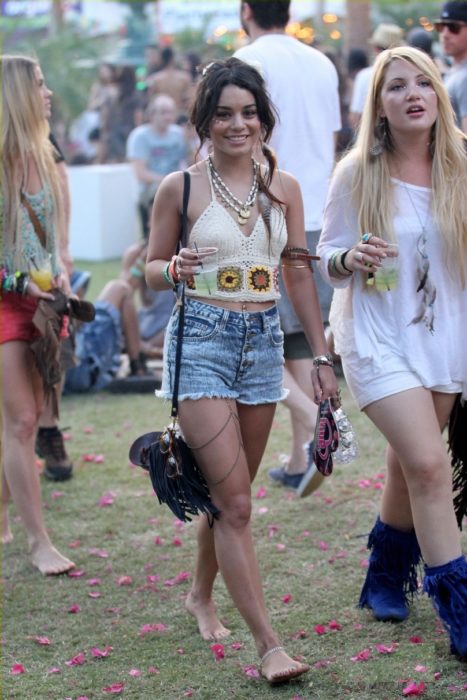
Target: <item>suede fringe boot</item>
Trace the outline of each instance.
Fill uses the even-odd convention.
[[[432,600],[433,605],[450,637],[451,652],[462,659],[467,660],[467,562],[463,555],[441,566],[431,567],[425,566],[424,590]]]
[[[406,532],[397,530],[381,521],[378,517],[369,537],[367,546],[371,551],[366,579],[360,597],[358,607],[369,607],[378,621],[403,621],[409,616],[409,603],[418,589],[417,572],[417,567],[421,559],[421,554],[417,539],[414,531]]]

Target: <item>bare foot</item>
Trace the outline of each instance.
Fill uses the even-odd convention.
[[[60,554],[56,548],[50,543],[41,543],[33,546],[31,552],[32,564],[37,567],[42,574],[47,575],[59,575],[67,572],[75,567],[75,565],[72,561]]]
[[[196,618],[198,625],[199,631],[203,639],[207,641],[219,641],[229,636],[231,633],[220,621],[217,614],[214,603],[211,599],[206,603],[200,603],[195,600],[191,593],[189,593],[185,602],[185,606],[188,612]]]
[[[310,669],[310,665],[296,661],[289,656],[282,647],[274,647],[262,657],[261,666],[261,675],[272,685],[286,682],[305,673]]]

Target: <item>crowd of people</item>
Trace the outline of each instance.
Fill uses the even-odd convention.
[[[323,53],[285,34],[291,0],[241,2],[241,22],[251,42],[230,58],[211,62],[199,73],[178,67],[172,50],[149,46],[145,105],[136,91],[133,71],[104,66],[90,96],[90,107],[99,113],[97,157],[113,163],[128,158],[139,184],[142,239],[125,253],[120,276],[104,287],[95,304],[96,318],[76,329],[75,361],[50,378],[56,365],[38,353],[38,341],[45,331],[38,320],[59,289],[71,300],[73,271],[67,244],[68,195],[62,159],[50,135],[51,94],[37,61],[23,56],[1,56],[3,107],[1,221],[1,326],[3,465],[2,480],[3,542],[11,540],[7,503],[12,497],[27,532],[33,565],[43,574],[58,575],[75,566],[51,544],[44,524],[39,477],[34,460],[37,433],[57,439],[55,391],[62,381],[68,391],[98,390],[116,373],[124,347],[132,375],[146,375],[146,354],[163,341],[162,398],[173,397],[180,306],[174,299],[183,294],[183,360],[178,385],[179,422],[221,515],[216,520],[199,517],[196,570],[186,604],[203,638],[218,641],[229,635],[217,612],[212,593],[219,571],[235,606],[251,631],[266,681],[274,685],[305,674],[310,666],[288,655],[269,618],[251,530],[251,487],[266,448],[277,402],[283,401],[290,411],[292,436],[289,462],[269,471],[272,481],[305,497],[320,485],[312,441],[319,402],[340,399],[335,367],[338,358],[353,399],[387,441],[387,475],[378,516],[368,538],[369,564],[358,605],[369,608],[377,620],[405,621],[412,597],[418,590],[419,566],[424,565],[423,586],[449,635],[451,652],[467,658],[467,563],[462,551],[453,498],[452,472],[443,434],[455,406],[467,413],[467,356],[463,348],[467,321],[467,0],[445,2],[435,26],[449,64],[434,58],[426,35],[383,23],[370,37],[376,60],[368,67],[365,52],[353,53],[352,81],[343,92],[335,64]],[[55,335],[65,343],[70,334],[69,317],[61,314]],[[70,478],[69,464],[57,464],[49,473],[49,478]],[[188,239],[180,245],[180,221],[185,199]],[[343,154],[339,155],[343,125],[352,129]],[[201,273],[210,266],[216,272],[206,288]],[[138,292],[146,305],[138,317]],[[183,115],[190,127],[175,123]]]

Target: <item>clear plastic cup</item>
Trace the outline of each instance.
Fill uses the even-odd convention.
[[[200,263],[197,269],[194,280],[195,282],[196,291],[204,296],[211,296],[217,288],[217,276],[219,267],[217,253],[217,248],[209,248],[197,247],[196,251],[200,259]]]
[[[52,269],[50,257],[46,257],[42,259],[37,267],[32,267],[29,271],[29,275],[33,282],[43,291],[49,291],[52,287]]]
[[[381,258],[381,265],[374,274],[375,288],[379,291],[391,291],[397,287],[399,278],[399,249],[398,244],[391,243],[384,250],[386,254],[386,258]]]

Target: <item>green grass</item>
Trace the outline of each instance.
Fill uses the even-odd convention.
[[[182,700],[187,696],[199,700],[255,700],[266,698],[325,700],[390,700],[403,698],[402,691],[409,681],[425,682],[424,700],[450,700],[466,696],[467,668],[449,654],[447,636],[440,631],[429,601],[423,595],[415,604],[408,622],[398,625],[379,623],[355,606],[365,572],[362,563],[366,558],[366,536],[378,511],[383,468],[384,443],[368,420],[355,409],[344,386],[344,403],[358,433],[361,456],[351,465],[338,465],[319,491],[304,500],[270,484],[266,472],[287,451],[290,439],[289,413],[279,406],[267,451],[253,489],[253,530],[264,582],[266,602],[275,627],[292,653],[302,655],[314,668],[303,679],[275,689],[245,674],[244,668],[258,663],[251,636],[219,579],[215,596],[222,619],[233,630],[222,661],[216,661],[208,645],[198,635],[194,621],[184,611],[183,603],[191,578],[169,585],[181,572],[193,573],[196,524],[180,525],[166,508],[159,506],[144,471],[128,466],[128,446],[137,435],[164,425],[170,408],[150,395],[94,395],[63,398],[61,426],[70,426],[67,446],[75,464],[75,477],[65,484],[42,483],[46,520],[54,543],[76,562],[81,578],[42,578],[28,562],[24,532],[13,511],[13,542],[3,550],[3,698],[10,700],[55,700],[115,697],[102,690],[117,683],[125,683],[120,697],[137,700]],[[119,269],[116,262],[92,269],[98,288]],[[162,622],[167,629],[140,635],[142,626]],[[105,658],[93,658],[90,649],[112,647]],[[393,653],[379,654],[376,644],[397,645]],[[350,660],[365,648],[371,651],[368,661]],[[16,662],[24,665],[25,673],[13,676],[9,671]],[[83,652],[84,664],[69,666],[66,662]],[[102,495],[110,494],[111,505],[99,506]],[[103,455],[104,462],[85,461],[91,455]],[[328,630],[331,619],[342,625],[340,630]],[[316,634],[315,625],[326,625],[326,634]],[[67,612],[74,603],[80,606],[78,614]],[[38,644],[37,637],[48,637],[49,645]],[[266,487],[266,496],[257,498],[259,487]],[[410,643],[414,634],[424,641],[420,644]],[[230,647],[235,641],[243,645],[238,649]],[[141,675],[129,674],[135,668]]]

